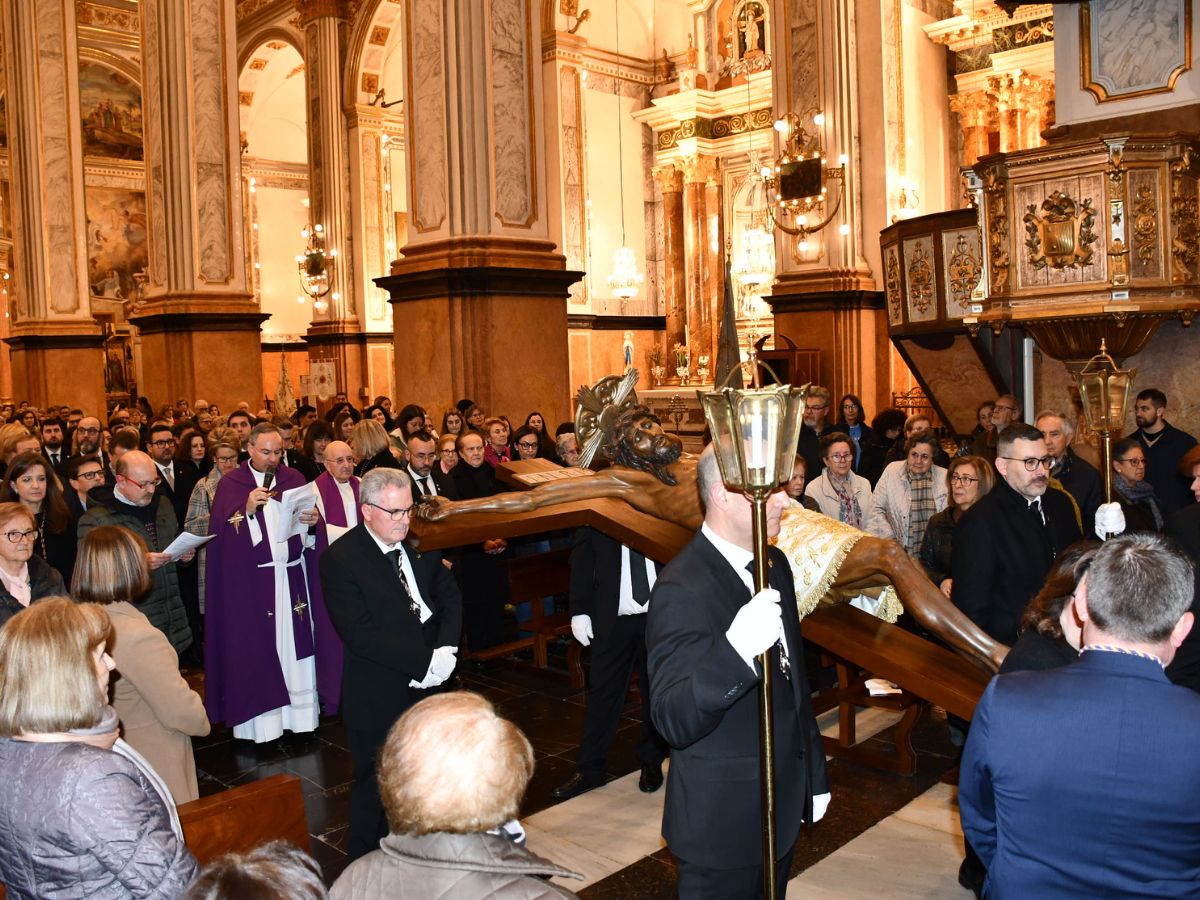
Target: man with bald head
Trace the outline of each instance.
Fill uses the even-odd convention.
[[[147,559],[152,575],[151,592],[138,603],[139,610],[165,634],[177,653],[181,654],[191,645],[193,638],[180,592],[176,563],[163,552],[178,534],[179,528],[173,507],[167,497],[155,493],[161,477],[152,457],[139,450],[129,450],[115,464],[115,483],[94,488],[89,494],[88,508],[78,523],[78,537],[81,541],[93,528],[103,525],[123,526],[144,537],[149,550]],[[190,562],[194,551],[181,558],[181,562]]]
[[[319,698],[335,703],[317,680],[318,656],[336,646],[337,637],[324,633],[319,594],[314,594],[316,533],[313,527],[319,518],[315,504],[299,512],[299,534],[293,528],[279,499],[287,490],[308,487],[301,474],[279,463],[284,452],[284,440],[275,425],[263,422],[251,430],[246,444],[250,459],[221,478],[213,502],[209,530],[218,537],[207,546],[206,580],[205,702],[212,722],[228,722],[235,737],[262,743],[279,738],[284,731],[312,732],[319,721]]]

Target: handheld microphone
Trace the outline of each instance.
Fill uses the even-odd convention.
[[[270,493],[275,474],[275,468],[271,468],[266,470],[263,481],[263,487]]]

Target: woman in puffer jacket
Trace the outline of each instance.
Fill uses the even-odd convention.
[[[112,630],[106,610],[93,604],[76,604],[66,598],[48,598],[15,615],[0,631],[0,877],[10,897],[58,900],[81,898],[172,898],[178,896],[198,872],[197,862],[184,845],[178,818],[166,786],[142,758],[118,738],[117,716],[107,702],[109,674],[114,664],[106,651]]]

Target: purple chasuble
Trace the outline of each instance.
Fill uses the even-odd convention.
[[[256,516],[264,538],[254,547],[245,510],[247,496],[258,486],[247,461],[219,481],[210,518],[209,533],[218,537],[206,546],[206,594],[205,701],[210,721],[237,725],[290,702],[276,648],[275,575],[272,563],[271,541],[262,512]],[[304,549],[301,536],[288,539],[288,562],[304,559],[304,564],[287,567],[294,642],[298,659],[316,655],[318,670],[324,646],[338,638],[330,626],[324,635],[316,605],[315,552]],[[306,484],[301,474],[283,465],[276,470],[274,487],[279,493]]]

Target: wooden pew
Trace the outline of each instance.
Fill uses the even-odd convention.
[[[278,774],[180,805],[178,810],[187,845],[203,866],[225,852],[244,852],[276,839],[285,839],[309,853],[311,849],[300,779],[296,776]]]
[[[914,774],[917,765],[910,735],[926,703],[932,703],[968,721],[991,676],[952,651],[848,605],[822,606],[801,621],[803,636],[824,650],[837,666],[839,688],[818,693],[813,699],[818,714],[836,706],[839,711],[839,737],[824,739],[826,750],[832,755],[901,774]],[[894,709],[904,713],[896,729],[893,753],[885,753],[858,743],[855,736],[855,708],[861,706]],[[893,682],[905,692],[899,696],[871,698],[863,686],[864,679],[875,675]]]

